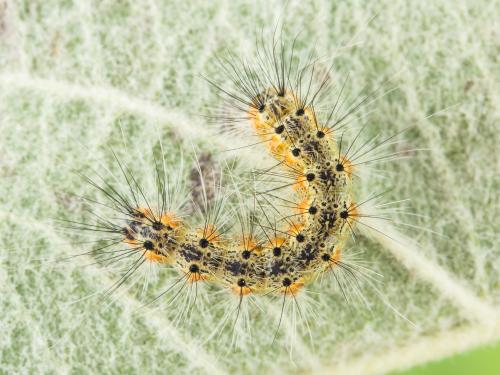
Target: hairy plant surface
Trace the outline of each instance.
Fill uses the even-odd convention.
[[[499,104],[500,4],[494,1],[372,2],[291,1],[285,6],[279,2],[192,1],[25,1],[0,1],[0,229],[2,244],[0,275],[0,373],[70,373],[214,373],[385,373],[500,339],[499,229],[500,205]],[[210,337],[231,304],[223,293],[200,293],[201,307],[180,323],[175,319],[185,300],[160,308],[143,305],[150,297],[159,294],[170,274],[158,273],[143,287],[147,272],[102,302],[96,295],[121,277],[84,255],[63,263],[52,261],[84,252],[90,244],[75,241],[57,219],[73,220],[85,216],[78,196],[95,193],[77,172],[93,170],[118,176],[113,149],[141,181],[148,181],[151,150],[158,152],[160,138],[170,165],[182,171],[188,184],[196,184],[189,155],[197,147],[212,164],[222,150],[233,145],[229,137],[214,137],[204,115],[222,104],[203,76],[222,78],[215,60],[225,48],[239,55],[252,55],[261,28],[273,29],[279,12],[287,27],[300,33],[297,53],[313,48],[323,57],[335,57],[335,71],[348,72],[350,94],[389,78],[397,90],[377,99],[363,117],[368,126],[364,137],[396,134],[404,129],[397,151],[420,149],[408,159],[376,166],[382,177],[360,181],[366,195],[392,189],[383,196],[388,200],[409,199],[406,206],[415,216],[391,211],[391,220],[373,223],[379,231],[362,230],[350,245],[369,267],[384,277],[377,285],[380,295],[360,285],[366,301],[347,303],[330,278],[313,284],[304,303],[307,327],[286,318],[275,341],[273,337],[280,313],[281,299],[270,299],[242,330],[247,346],[234,345],[231,323]],[[341,82],[346,75],[337,74],[333,82]]]

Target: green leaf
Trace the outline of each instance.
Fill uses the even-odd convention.
[[[360,1],[332,2],[327,0],[276,2],[195,1],[191,2],[112,0],[90,2],[62,0],[0,1],[0,230],[2,242],[0,277],[0,328],[0,373],[297,373],[385,373],[500,340],[499,235],[499,98],[498,36],[499,3],[494,1],[374,2]],[[392,188],[386,200],[410,199],[406,206],[417,216],[393,212],[394,223],[372,222],[380,231],[364,229],[350,248],[384,278],[377,290],[362,284],[366,304],[347,304],[331,279],[313,283],[300,301],[310,326],[299,323],[295,332],[292,312],[286,317],[276,343],[271,344],[282,304],[280,298],[260,301],[262,310],[250,319],[250,336],[245,347],[232,346],[231,323],[213,337],[209,336],[236,301],[219,291],[205,290],[199,311],[193,311],[189,322],[174,321],[185,299],[169,310],[142,306],[153,291],[140,298],[141,286],[126,286],[102,304],[95,294],[111,286],[120,276],[94,263],[90,257],[76,257],[66,263],[53,260],[85,252],[89,244],[77,244],[56,220],[75,220],[84,215],[80,201],[73,196],[96,193],[75,173],[93,168],[109,176],[119,173],[110,146],[134,169],[138,179],[148,179],[151,150],[161,141],[171,164],[180,169],[181,151],[188,171],[193,145],[217,155],[233,141],[212,135],[209,123],[201,116],[221,103],[202,76],[219,76],[215,56],[226,48],[241,56],[255,54],[255,40],[262,28],[272,31],[279,13],[292,33],[301,32],[297,49],[303,52],[314,46],[322,57],[336,56],[338,71],[349,72],[351,94],[389,78],[398,90],[377,100],[364,119],[370,124],[367,135],[391,135],[405,129],[399,151],[421,149],[414,157],[377,166],[387,178],[362,179],[360,188],[366,195]],[[158,292],[174,274],[163,273],[149,283]],[[339,72],[334,83],[343,81]]]

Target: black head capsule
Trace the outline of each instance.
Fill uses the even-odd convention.
[[[312,206],[308,209],[309,214],[313,215],[317,213],[317,211],[318,211],[316,207]]]
[[[315,174],[313,173],[307,173],[306,176],[307,181],[311,182],[312,181],[315,179]]]
[[[339,163],[336,166],[336,171],[340,172],[344,171],[344,168],[343,164]]]
[[[298,148],[294,148],[292,151],[292,155],[296,157],[298,157],[300,154],[300,149]]]
[[[265,109],[265,104],[261,104],[258,108],[259,113],[263,113]]]
[[[303,234],[300,233],[296,235],[296,238],[297,242],[304,242],[305,238]]]
[[[323,131],[318,131],[316,134],[317,137],[320,138],[324,138],[325,134]]]
[[[340,212],[340,217],[343,219],[347,219],[349,215],[348,211],[346,210]]]
[[[238,286],[241,287],[245,287],[246,285],[246,281],[243,279],[239,279],[237,283]]]
[[[273,250],[273,255],[277,257],[281,255],[281,248],[279,247],[274,247]]]
[[[282,282],[282,285],[285,287],[289,287],[292,283],[291,279],[289,278],[284,278]]]
[[[330,255],[326,253],[322,255],[321,258],[322,260],[326,262],[330,261]]]
[[[209,241],[207,239],[204,238],[200,239],[199,244],[199,245],[201,248],[205,248],[209,246]]]
[[[296,114],[295,112],[296,116],[300,116],[304,115],[305,112],[303,108],[299,108],[296,112]]]
[[[245,259],[249,259],[251,255],[251,252],[248,250],[244,250],[241,255],[242,255],[242,258]]]

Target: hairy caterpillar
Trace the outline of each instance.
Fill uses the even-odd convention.
[[[228,208],[221,202],[210,204],[206,196],[200,208],[203,224],[189,222],[181,212],[182,204],[174,208],[172,185],[165,167],[155,160],[156,184],[159,191],[155,201],[148,201],[139,183],[125,166],[119,165],[129,188],[128,192],[121,192],[104,180],[104,185],[88,180],[103,193],[113,209],[123,215],[119,218],[100,218],[91,229],[113,234],[113,242],[98,249],[107,262],[135,256],[135,260],[112,289],[117,288],[145,262],[178,269],[180,276],[170,286],[179,288],[171,302],[185,286],[203,282],[231,290],[241,300],[248,295],[278,295],[295,297],[304,286],[326,272],[339,268],[352,276],[361,271],[344,260],[345,244],[356,223],[363,215],[354,199],[355,177],[357,165],[392,156],[365,158],[369,153],[388,141],[374,145],[370,140],[354,150],[352,142],[347,148],[343,143],[341,128],[346,125],[346,121],[372,94],[351,103],[345,113],[339,113],[342,106],[341,97],[345,82],[330,109],[324,115],[316,110],[317,101],[328,88],[328,70],[319,81],[316,76],[316,61],[310,59],[302,66],[296,61],[293,48],[287,49],[283,41],[273,39],[270,48],[260,50],[253,66],[229,56],[219,60],[219,66],[232,83],[231,89],[208,80],[226,99],[226,106],[234,110],[229,114],[219,114],[214,117],[231,128],[246,127],[275,161],[274,165],[257,172],[257,178],[268,178],[265,190],[253,192],[253,207],[249,209],[242,204],[233,209],[232,216],[220,223],[221,212]],[[107,248],[118,242],[129,247],[109,254]],[[239,231],[229,232],[234,221],[240,221]],[[283,215],[273,200],[288,211]],[[208,190],[202,186],[202,196]],[[218,182],[214,189],[222,189]]]

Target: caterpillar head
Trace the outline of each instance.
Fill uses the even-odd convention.
[[[175,244],[179,235],[177,228],[181,222],[172,215],[167,214],[159,216],[154,214],[151,210],[143,208],[138,208],[133,211],[123,230],[124,237],[124,241],[134,248],[138,251],[143,252],[143,256],[149,261],[157,263],[169,264],[173,263],[173,258],[171,253],[166,249],[171,249],[173,244]]]

